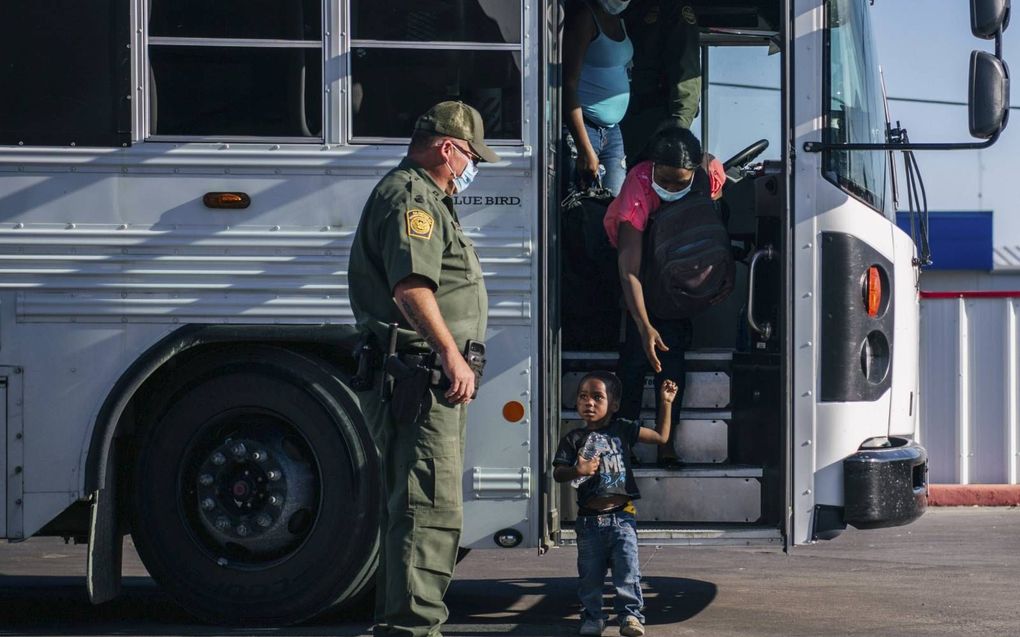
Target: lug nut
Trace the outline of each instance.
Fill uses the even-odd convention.
[[[200,485],[205,486],[209,486],[213,483],[214,479],[212,475],[206,474],[202,474],[199,478]]]
[[[256,522],[261,527],[265,528],[270,526],[272,522],[271,518],[267,515],[263,514],[257,517]]]
[[[269,497],[269,503],[275,506],[280,506],[282,503],[282,498],[279,497],[275,495],[273,495]]]
[[[226,461],[226,457],[222,453],[216,452],[211,458],[214,465],[223,465]]]
[[[220,557],[217,561],[218,566],[223,567],[229,566],[228,565],[228,561],[226,558]]]
[[[230,523],[228,519],[224,517],[221,517],[216,520],[215,525],[216,529],[222,531],[226,531],[230,527]]]
[[[234,455],[239,457],[243,457],[247,452],[246,446],[242,443],[237,443],[239,444],[234,445],[231,450]]]
[[[281,471],[273,469],[275,470],[271,470],[267,473],[267,477],[272,481],[278,481],[282,476]]]
[[[267,455],[265,452],[256,450],[252,454],[252,458],[257,462],[265,462],[267,459]]]
[[[209,498],[206,498],[201,501],[201,508],[204,510],[209,511],[215,508],[215,503],[213,499]]]
[[[236,534],[241,537],[244,537],[248,535],[250,530],[245,524],[239,524],[235,529]]]

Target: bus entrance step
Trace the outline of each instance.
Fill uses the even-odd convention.
[[[677,414],[679,420],[683,421],[687,420],[696,421],[728,421],[732,419],[732,413],[729,409],[722,410],[716,409],[694,408],[681,408]],[[654,410],[648,409],[642,409],[640,416],[640,420],[650,426],[654,427],[656,414]],[[560,416],[562,421],[581,421],[577,412],[572,410],[562,410]]]
[[[689,478],[762,478],[764,473],[762,466],[715,463],[693,463],[691,464],[681,464],[671,467],[647,466],[643,465],[632,470],[636,480],[647,479],[659,480],[664,479]]]
[[[774,546],[780,549],[783,545],[783,535],[778,528],[770,526],[715,524],[669,524],[644,521],[639,511],[638,520],[638,545],[673,546],[699,546],[703,545],[730,546]],[[576,531],[569,525],[565,525],[560,534],[561,544],[576,545]]]
[[[686,523],[709,524],[756,524],[762,518],[762,492],[764,473],[762,466],[727,464],[690,464],[676,468],[640,467],[632,469],[635,483],[641,495],[635,502],[638,519],[648,524],[669,524]],[[560,493],[562,519],[569,522],[577,518],[577,490],[564,483]]]
[[[589,371],[599,369],[616,370],[619,357],[618,353],[614,351],[563,351],[561,354],[562,368],[564,372],[573,371]],[[731,368],[733,356],[733,350],[729,349],[707,349],[688,350],[684,353],[687,371],[727,371]]]

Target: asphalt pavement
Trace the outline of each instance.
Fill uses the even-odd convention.
[[[892,636],[1020,635],[1020,508],[951,508],[931,509],[920,521],[905,527],[865,532],[851,529],[833,541],[795,549],[792,554],[748,548],[641,548],[648,636],[696,635],[709,637],[859,635]],[[0,635],[368,635],[370,626],[364,617],[330,613],[298,627],[235,630],[198,623],[182,611],[151,582],[130,546],[125,554],[125,592],[116,600],[94,608],[88,603],[84,587],[85,548],[53,539],[37,539],[17,544],[0,544]],[[532,636],[575,635],[577,627],[575,550],[563,547],[540,557],[530,550],[474,551],[462,562],[446,599],[453,615],[444,633],[447,637],[501,634]],[[604,634],[619,634],[612,626]]]

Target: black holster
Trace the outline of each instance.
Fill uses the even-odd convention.
[[[442,374],[435,364],[435,354],[409,354],[387,357],[384,373],[392,378],[393,386],[389,402],[391,415],[397,426],[413,425],[431,406],[430,387],[437,384]]]

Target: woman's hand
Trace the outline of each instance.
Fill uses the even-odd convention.
[[[599,158],[592,148],[584,149],[579,148],[576,162],[577,178],[580,186],[583,188],[594,182],[600,165]]]
[[[662,370],[662,366],[656,352],[659,351],[669,351],[661,336],[657,330],[649,324],[641,329],[642,344],[647,357],[654,371],[659,374]]]

